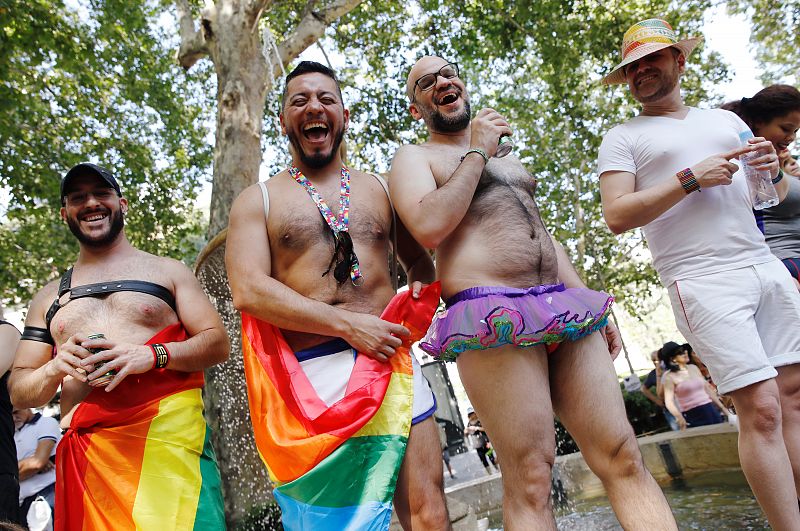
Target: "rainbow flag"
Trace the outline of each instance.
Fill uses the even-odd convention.
[[[413,299],[409,291],[394,296],[381,316],[384,320],[404,324],[413,334],[386,364],[358,353],[344,398],[329,407],[319,398],[278,328],[247,314],[242,313],[243,349],[249,403],[257,448],[275,486],[273,493],[282,511],[283,524],[287,531],[388,530],[397,478],[404,455],[412,417],[413,384],[410,345],[423,336],[439,303],[440,285],[436,283],[422,290],[419,299]]]
[[[202,387],[204,382],[202,370],[191,373],[160,369],[128,377],[109,394],[102,388],[94,389],[76,409],[68,429],[57,449],[56,463],[57,471],[55,525],[56,531],[107,530],[224,530],[225,526],[219,474],[210,440],[210,431],[203,417]],[[188,338],[181,324],[177,323],[159,332],[147,343],[166,343]]]

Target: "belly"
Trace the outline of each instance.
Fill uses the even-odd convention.
[[[443,298],[448,298],[459,291],[476,286],[503,286],[523,288],[543,284],[551,284],[557,282],[557,263],[553,243],[537,215],[518,215],[518,219],[513,219],[512,213],[507,212],[492,219],[465,220],[437,251],[438,276],[442,283]]]
[[[388,275],[385,275],[386,279],[367,278],[362,286],[353,286],[349,281],[338,287],[319,284],[316,289],[301,294],[307,297],[322,302],[330,306],[351,312],[379,316],[392,298],[394,292],[388,280]],[[295,351],[313,347],[335,338],[306,331],[298,331],[283,329],[282,332],[289,346]]]

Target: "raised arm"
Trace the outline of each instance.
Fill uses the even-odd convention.
[[[486,161],[482,155],[473,149],[482,151],[489,158],[495,155],[499,137],[512,133],[503,116],[491,109],[481,109],[471,123],[469,148],[464,149],[464,158],[453,173],[442,186],[438,187],[426,155],[430,147],[403,146],[396,153],[392,164],[389,181],[390,191],[397,212],[416,240],[426,248],[435,249],[459,224],[468,210]]]
[[[635,175],[627,171],[605,171],[600,176],[600,189],[604,215],[607,224],[612,232],[619,234],[628,230],[646,225],[660,216],[688,195],[682,186],[677,174],[663,180],[660,184],[643,190],[635,191]],[[691,167],[692,172],[701,189],[731,184],[732,180],[731,176],[738,170],[738,166],[730,160],[756,148],[761,144],[752,144],[710,157]]]
[[[397,253],[399,261],[406,273],[410,287],[415,281],[424,284],[431,284],[435,279],[435,267],[431,256],[427,250],[416,241],[399,218],[397,220]]]
[[[237,309],[284,329],[342,338],[359,351],[384,361],[403,343],[397,336],[406,336],[410,333],[405,327],[385,321],[373,315],[352,312],[308,298],[271,277],[271,255],[262,198],[257,184],[244,190],[234,203],[231,211],[226,246],[226,267],[234,304]]]

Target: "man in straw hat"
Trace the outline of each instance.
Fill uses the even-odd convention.
[[[421,347],[433,356],[457,362],[460,377],[502,463],[504,530],[555,529],[551,500],[551,471],[555,456],[554,411],[573,436],[592,470],[600,477],[620,523],[627,529],[674,529],[674,521],[662,492],[643,464],[633,430],[628,422],[609,350],[616,354],[621,347],[615,328],[606,324],[612,298],[607,294],[587,289],[573,268],[563,248],[548,234],[535,201],[536,182],[513,153],[499,159],[496,155],[500,136],[513,133],[504,117],[492,109],[481,109],[472,118],[469,95],[457,65],[438,56],[421,57],[409,71],[406,89],[412,118],[424,121],[430,137],[424,144],[402,146],[395,155],[390,175],[390,192],[399,216],[420,244],[436,249],[436,264],[447,309],[436,317]]]
[[[800,529],[796,489],[800,475],[800,328],[800,298],[786,269],[770,252],[753,219],[745,177],[732,160],[750,151],[759,153],[750,164],[770,172],[781,199],[788,189],[778,169],[778,158],[770,141],[755,137],[741,147],[739,134],[749,129],[735,114],[720,109],[704,110],[685,106],[680,95],[680,77],[686,67],[686,58],[699,42],[698,38],[679,40],[667,22],[653,18],[632,26],[624,35],[622,50],[623,61],[602,81],[607,84],[627,83],[633,97],[643,106],[640,115],[612,129],[605,137],[599,151],[598,173],[606,223],[616,233],[642,226],[657,270],[669,293],[679,329],[701,355],[721,393],[732,396],[740,421],[739,445],[742,468],[773,529]]]

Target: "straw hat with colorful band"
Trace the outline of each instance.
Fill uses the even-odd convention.
[[[649,19],[636,23],[625,32],[621,49],[622,55],[622,61],[601,81],[605,84],[620,84],[626,82],[623,67],[648,55],[662,49],[673,46],[679,49],[687,57],[702,39],[702,37],[694,37],[679,41],[673,29],[666,21],[659,19]]]

